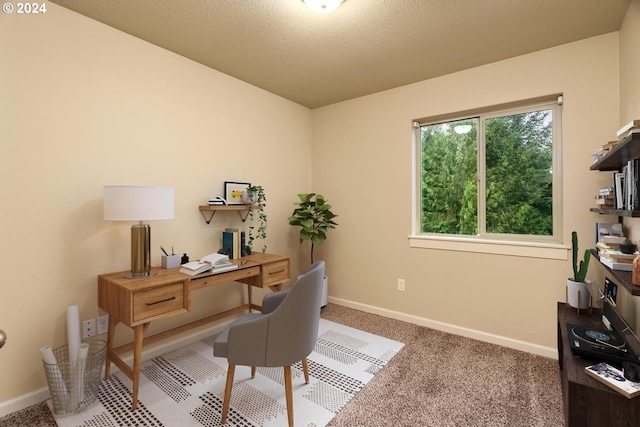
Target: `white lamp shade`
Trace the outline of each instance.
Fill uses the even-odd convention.
[[[332,11],[336,9],[344,0],[303,0],[306,5],[311,9],[316,12],[321,13],[327,13]]]
[[[174,188],[170,187],[150,186],[104,186],[104,219],[114,221],[136,221],[173,219],[175,215],[174,212]]]

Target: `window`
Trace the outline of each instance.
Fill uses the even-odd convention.
[[[561,155],[562,151],[561,130],[561,95],[548,98],[423,120],[415,121],[416,177],[415,193],[417,207],[414,234],[418,237],[443,237],[515,242],[556,244],[562,242],[561,211]]]

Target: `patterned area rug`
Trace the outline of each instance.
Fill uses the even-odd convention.
[[[154,426],[219,426],[227,367],[227,359],[214,357],[212,347],[215,336],[192,344],[185,348],[152,359],[143,363],[141,369],[138,410],[131,412],[131,381],[120,372],[101,382],[98,400],[88,408],[71,415],[54,415],[59,427]],[[295,426],[319,427],[326,425],[387,363],[405,344],[322,319],[321,318],[318,341],[313,353],[308,357],[310,378],[310,383],[305,385],[301,363],[292,366],[294,413]],[[225,426],[287,426],[287,420],[282,368],[258,368],[255,379],[250,379],[250,368],[238,366],[236,370],[229,415]]]

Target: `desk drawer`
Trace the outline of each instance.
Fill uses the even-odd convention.
[[[185,299],[185,288],[188,282],[181,282],[173,284],[134,293],[133,300],[134,310],[133,321],[137,321],[164,314],[169,313],[182,309],[187,310],[187,302]]]
[[[289,279],[289,263],[287,259],[282,261],[278,261],[276,262],[263,264],[262,269],[262,286],[268,286],[274,284],[283,283]]]

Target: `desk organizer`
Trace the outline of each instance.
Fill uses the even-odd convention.
[[[167,255],[169,256],[162,255],[161,258],[161,264],[162,268],[167,269],[178,267],[181,265],[181,259],[179,255]]]

